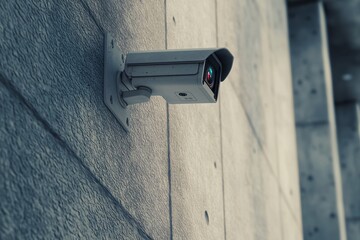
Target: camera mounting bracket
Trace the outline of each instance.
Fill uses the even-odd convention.
[[[149,101],[152,93],[151,89],[144,87],[139,87],[136,89],[132,88],[130,82],[123,74],[125,66],[125,57],[117,45],[114,38],[110,33],[105,33],[104,54],[104,101],[106,105],[127,132],[129,131],[129,114],[126,106],[141,103]]]
[[[105,33],[104,52],[104,101],[106,105],[120,123],[127,133],[130,125],[129,120],[129,115],[127,107],[127,104],[122,97],[124,92],[129,91],[126,86],[122,83],[121,78],[121,73],[124,69],[125,57],[117,45],[114,38],[110,33]]]

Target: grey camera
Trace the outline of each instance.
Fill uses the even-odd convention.
[[[163,97],[169,104],[213,103],[216,102],[218,98],[220,83],[225,80],[231,69],[233,61],[233,57],[227,49],[223,48],[219,49],[202,49],[180,50],[173,50],[153,52],[142,52],[128,53],[125,59],[125,68],[121,75],[121,81],[127,86],[129,90],[135,90],[139,88],[147,89],[151,89],[151,95],[158,95]]]
[[[104,101],[106,105],[116,117],[125,129],[129,131],[129,115],[127,110],[129,105],[145,102],[149,100],[151,96],[155,95],[162,96],[168,103],[174,104],[215,103],[218,99],[220,83],[225,80],[231,69],[233,62],[233,56],[226,48],[210,49],[173,50],[144,52],[134,52],[124,55],[115,42],[115,39],[109,34],[105,34],[105,41],[104,66]]]

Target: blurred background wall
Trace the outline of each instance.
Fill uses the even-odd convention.
[[[0,43],[0,239],[68,238],[103,239],[264,239],[344,239],[359,232],[359,185],[359,123],[357,53],[350,59],[342,52],[339,41],[331,42],[339,22],[329,16],[345,19],[339,13],[342,7],[333,0],[321,4],[308,1],[260,0],[173,0],[99,1],[93,0],[65,1],[1,1]],[[234,54],[235,62],[228,78],[221,86],[218,104],[184,105],[169,105],[160,97],[152,97],[150,102],[130,107],[131,129],[127,134],[103,103],[103,81],[104,35],[107,31],[112,33],[123,51],[226,47]],[[330,61],[328,52],[333,59],[341,53],[344,60]],[[358,0],[348,1],[359,7]],[[336,83],[332,86],[331,69]],[[347,18],[341,28],[352,21]],[[329,29],[329,49],[326,36]]]

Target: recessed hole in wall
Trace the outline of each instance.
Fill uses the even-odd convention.
[[[208,226],[209,224],[209,216],[207,211],[205,211],[205,219]]]
[[[128,127],[129,125],[129,118],[126,118],[126,123]]]
[[[113,104],[112,94],[110,97],[110,103]]]
[[[333,213],[330,213],[329,217],[332,219],[334,219],[336,217],[335,213],[331,212]]]
[[[307,177],[308,181],[313,181],[313,177],[314,176],[310,175]]]
[[[215,161],[214,163],[214,167],[217,168],[217,165]]]
[[[312,89],[311,91],[312,92],[310,93],[315,95],[317,92],[317,90],[316,89]]]
[[[180,93],[177,95],[185,97],[186,96],[188,95],[185,93]]]
[[[302,85],[302,80],[300,78],[298,81],[298,85]]]
[[[353,78],[352,74],[348,73],[342,75],[342,80],[345,81],[351,81]]]
[[[176,20],[174,16],[173,15],[173,19],[172,17],[174,23],[175,23],[176,26]]]
[[[315,233],[319,231],[319,228],[318,227],[314,227],[314,231]]]

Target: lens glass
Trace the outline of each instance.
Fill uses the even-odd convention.
[[[218,95],[218,91],[220,82],[221,72],[221,66],[219,62],[215,56],[211,55],[206,60],[205,65],[203,69],[203,84],[206,84],[214,94],[214,99],[216,100]]]
[[[205,74],[204,78],[205,82],[209,85],[210,88],[213,88],[215,81],[215,76],[216,74],[214,68],[211,66],[209,66],[206,71]]]

